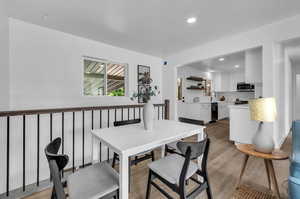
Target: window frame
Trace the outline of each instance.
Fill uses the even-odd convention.
[[[129,64],[127,63],[123,63],[112,61],[105,59],[95,57],[87,56],[82,56],[81,63],[82,82],[81,87],[82,85],[81,92],[83,97],[93,98],[106,97],[128,97],[129,95]],[[85,75],[84,66],[84,61],[86,60],[100,62],[105,63],[105,73],[104,80],[105,84],[104,87],[104,91],[105,95],[100,95],[96,96],[86,95],[84,93],[84,73]],[[123,65],[124,65],[124,86],[125,92],[124,96],[111,96],[107,95],[107,64],[109,63]]]

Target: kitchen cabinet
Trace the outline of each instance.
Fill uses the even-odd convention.
[[[245,82],[248,83],[261,83],[262,81],[262,48],[254,48],[256,49],[251,49],[246,51],[245,54]]]
[[[233,106],[229,106],[230,114],[230,140],[235,142],[238,143],[248,144],[252,144],[252,140],[258,127],[259,122],[251,120],[250,115],[250,113],[248,105],[231,105]]]
[[[228,72],[216,72],[213,76],[213,88],[215,92],[229,92],[236,91],[237,83],[246,81],[245,80],[245,72],[242,70],[238,71]]]
[[[179,117],[196,120],[201,120],[205,122],[203,123],[207,123],[210,122],[212,118],[211,111],[211,103],[194,103],[178,102],[178,117]],[[222,102],[218,102],[218,120],[224,119],[229,117],[229,105],[231,105],[234,103]]]
[[[194,103],[178,102],[178,117],[186,118],[196,120],[201,120],[205,122],[203,123],[207,123],[211,121],[211,103]]]
[[[229,108],[229,103],[225,102],[219,102],[218,105],[218,120],[225,119],[225,118],[229,118],[229,110],[228,106]]]

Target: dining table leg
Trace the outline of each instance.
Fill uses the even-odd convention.
[[[119,156],[120,160],[119,177],[119,185],[120,189],[119,193],[120,199],[128,199],[129,185],[129,180],[128,182],[129,176],[129,170],[128,159],[129,157],[123,154],[120,154]]]
[[[164,145],[162,146],[161,147],[161,158],[165,157],[165,145]]]

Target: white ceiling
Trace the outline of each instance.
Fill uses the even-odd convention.
[[[205,60],[193,63],[191,63],[185,66],[196,68],[204,72],[227,72],[240,71],[245,69],[245,52],[243,51],[244,52],[239,52],[222,56]],[[219,58],[224,58],[224,61],[219,61]],[[239,65],[239,68],[235,68],[235,65]]]
[[[10,16],[19,19],[33,23],[106,43],[124,48],[133,50],[161,57],[213,40],[232,34],[248,30],[288,17],[298,14],[300,11],[300,0],[189,0],[7,0],[10,5]],[[192,16],[196,16],[198,20],[196,24],[187,24],[186,19]]]

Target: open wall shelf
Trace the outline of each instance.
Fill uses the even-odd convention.
[[[192,90],[205,90],[205,88],[200,88],[192,87],[188,87],[185,89]]]
[[[197,81],[201,82],[206,80],[200,77],[191,76],[186,78],[188,80]]]
[[[190,76],[185,79],[188,80],[199,82],[196,84],[198,85],[192,85],[188,87],[185,88],[188,90],[193,90],[204,91],[206,96],[210,96],[211,94],[211,80],[205,79],[201,77],[191,76]]]

